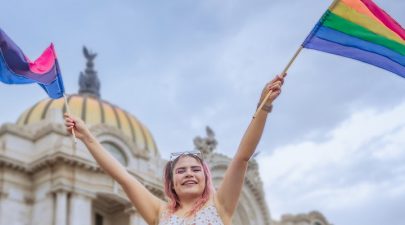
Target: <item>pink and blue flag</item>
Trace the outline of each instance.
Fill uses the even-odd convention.
[[[335,0],[316,25],[303,43],[303,47],[330,53],[354,59],[385,69],[405,78],[405,31],[397,21],[380,8],[371,0]]]
[[[0,31],[0,81],[7,84],[21,84],[38,83],[43,88],[50,98],[56,99],[64,96],[64,87],[58,62],[53,44],[46,48],[42,55],[34,61],[29,60],[22,51],[6,34],[1,28]]]

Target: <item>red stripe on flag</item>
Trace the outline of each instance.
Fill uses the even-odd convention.
[[[404,41],[405,39],[405,31],[398,22],[397,22],[391,17],[383,10],[376,5],[372,0],[361,0],[373,14],[383,23],[390,29],[394,32],[398,34]]]

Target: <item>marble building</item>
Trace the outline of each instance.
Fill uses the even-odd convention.
[[[76,143],[63,127],[62,113],[66,111],[63,98],[55,100],[46,98],[36,103],[20,115],[16,123],[2,124],[0,128],[0,225],[137,225],[146,224],[130,203],[119,185],[102,171],[80,141]],[[100,91],[100,84],[93,62],[96,56],[85,48],[83,52],[87,60],[85,71],[80,74],[79,83],[79,92],[67,97],[70,112],[83,119],[108,151],[126,167],[128,171],[157,196],[164,199],[162,182],[163,168],[166,162],[161,156],[152,134],[145,125],[129,112],[101,98]],[[304,215],[283,217],[282,221],[272,221],[268,207],[265,201],[263,187],[256,162],[253,158],[250,163],[233,224],[238,225],[330,225],[320,213],[308,214],[307,217],[321,219],[303,219]],[[219,185],[230,158],[215,151],[217,141],[212,130],[207,128],[205,137],[194,138],[195,148],[202,151],[211,168],[214,185]]]

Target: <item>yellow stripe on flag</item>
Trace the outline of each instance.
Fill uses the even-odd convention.
[[[399,43],[403,45],[405,45],[405,41],[394,32],[384,25],[381,25],[381,23],[373,19],[366,15],[360,13],[346,5],[341,1],[339,1],[333,8],[331,12],[345,19],[365,28],[376,34],[383,36],[389,39]]]

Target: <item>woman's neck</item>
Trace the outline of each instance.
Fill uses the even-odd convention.
[[[191,197],[189,198],[181,198],[180,201],[181,202],[180,207],[179,209],[186,210],[188,210],[192,208],[197,202],[201,197]]]

